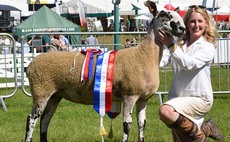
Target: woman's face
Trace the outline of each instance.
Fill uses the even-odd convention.
[[[190,16],[190,19],[188,20],[188,24],[187,26],[189,30],[190,36],[190,40],[195,40],[201,37],[205,30],[206,25],[207,25],[205,20],[203,16],[199,13],[195,12],[192,12]]]

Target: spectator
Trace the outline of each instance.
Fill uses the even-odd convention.
[[[51,40],[49,35],[45,35],[39,36],[40,35],[36,35],[34,36],[33,36],[31,40],[28,41],[28,45],[33,46],[34,46],[33,43],[36,44],[36,45],[37,46],[32,48],[36,48],[36,52],[38,53],[47,52],[49,49],[51,44]],[[52,32],[51,29],[48,28],[44,31],[48,32]],[[42,45],[39,45],[40,44]]]
[[[127,22],[127,31],[131,31],[130,30],[131,23],[128,17]]]
[[[111,32],[109,31],[114,31],[113,23],[111,23],[108,28],[107,31],[108,31]]]
[[[130,44],[132,46],[136,46],[137,44],[137,42],[136,38],[133,38]]]
[[[227,35],[227,39],[228,37],[230,40],[230,31]]]
[[[24,53],[30,53],[30,49],[28,43],[27,44],[27,39],[25,38],[23,43],[25,43],[23,45],[24,49]]]
[[[71,49],[71,47],[68,40],[65,36],[60,34],[61,35],[58,34],[53,36],[54,38],[51,42],[51,44],[57,48],[58,50],[63,51],[70,51]],[[61,32],[63,31],[58,31]]]
[[[10,52],[9,48],[13,47],[12,46],[12,41],[8,38],[5,36],[3,36],[0,40],[0,45],[3,47],[1,48],[2,54],[9,54]]]
[[[19,36],[15,35],[13,36],[15,41],[16,53],[21,53],[21,44],[18,40],[18,37]],[[11,48],[11,52],[13,55],[14,51],[14,48]]]
[[[124,30],[126,27],[122,21],[121,26],[121,32],[122,32],[126,31]]]
[[[64,36],[63,35],[59,35],[60,46],[69,46],[69,42],[67,38]]]
[[[126,39],[125,46],[125,48],[129,48],[131,43],[130,44],[130,40],[128,39]]]
[[[31,53],[35,47],[37,53],[41,53],[42,52],[41,48],[42,50],[42,37],[39,35],[36,35],[32,36],[32,37],[27,43],[30,47],[31,45],[30,49]]]
[[[49,50],[51,42],[50,36],[48,35],[43,35],[42,38],[42,45],[43,49],[42,47],[43,51],[40,52],[47,52]],[[47,27],[46,32],[48,32],[48,33],[52,32],[52,30],[48,28]]]
[[[143,24],[141,24],[141,26],[139,30],[142,31],[147,31],[147,29],[145,25]],[[146,38],[146,34],[141,34],[141,39],[142,39]]]
[[[91,35],[90,36],[86,38],[85,43],[87,45],[93,45],[94,48],[98,48],[96,46],[94,46],[99,44],[97,38],[95,36]]]
[[[20,43],[17,35],[12,36],[14,37],[15,41],[16,53],[22,53],[22,51],[21,47],[25,48],[24,49],[24,53],[29,53],[30,51],[29,45],[27,43],[26,38],[24,41],[22,47],[21,45],[21,41]],[[11,52],[13,53],[14,52],[12,47]]]

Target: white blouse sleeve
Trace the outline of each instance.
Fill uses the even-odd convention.
[[[170,59],[170,50],[168,48],[164,48],[162,57],[159,65],[161,69],[162,68],[165,67],[168,63],[169,65]]]
[[[201,43],[194,45],[196,47],[192,47],[193,49],[187,53],[182,51],[182,49],[181,48],[177,48],[172,54],[172,58],[175,62],[178,66],[179,65],[182,70],[192,70],[196,69],[201,68],[206,64],[211,63],[214,57],[214,53],[215,49],[213,44],[205,42]]]

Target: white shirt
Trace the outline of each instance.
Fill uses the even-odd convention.
[[[213,93],[211,83],[210,72],[210,68],[214,55],[215,50],[214,45],[208,42],[202,37],[201,37],[191,45],[187,49],[186,44],[181,48],[179,46],[172,54],[168,55],[168,51],[166,50],[162,53],[167,55],[166,56],[162,56],[162,59],[160,65],[165,65],[168,63],[166,62],[171,62],[174,76],[173,79],[171,87],[169,91],[169,93],[168,98],[171,99],[177,97],[186,97],[191,96],[203,97],[208,98],[212,103],[213,99]]]
[[[98,43],[98,42],[97,38],[92,35],[90,35],[90,36],[86,38],[85,44],[90,45],[97,45]]]
[[[30,52],[30,48],[28,44],[25,42],[23,45],[24,49],[24,53],[29,53]]]
[[[9,46],[12,46],[11,42],[12,43],[10,39],[6,38],[1,38],[0,41],[0,45],[2,45],[2,48],[0,48],[2,51],[1,50],[2,54],[9,54],[10,53],[9,50]]]
[[[16,49],[18,52],[19,53],[23,52],[22,51],[21,47],[21,43],[16,41],[15,43]],[[30,51],[29,45],[25,42],[22,47],[24,48],[24,53],[29,53]]]

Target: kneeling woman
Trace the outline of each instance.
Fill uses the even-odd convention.
[[[205,8],[200,6],[191,6],[184,17],[184,21],[186,26],[186,34],[179,43],[175,43],[170,36],[166,34],[163,30],[159,30],[159,40],[163,43],[168,46],[168,56],[164,56],[164,53],[160,65],[164,65],[171,62],[174,76],[172,84],[168,94],[168,100],[160,108],[159,112],[160,118],[168,127],[172,128],[173,137],[174,141],[189,142],[189,141],[198,142],[202,142],[207,141],[207,137],[210,137],[216,140],[220,140],[224,137],[216,127],[215,123],[211,119],[203,123],[205,115],[210,111],[213,104],[213,94],[210,75],[210,68],[214,55],[216,35],[216,31],[211,22],[210,17]]]

